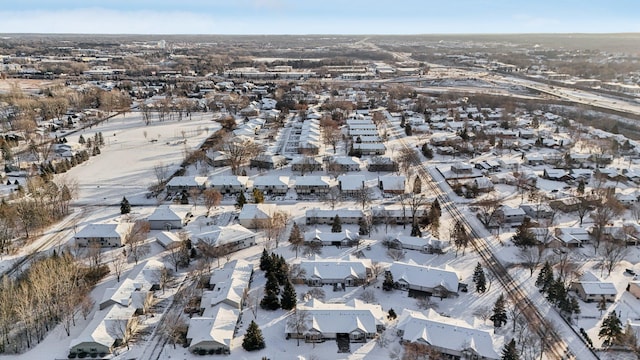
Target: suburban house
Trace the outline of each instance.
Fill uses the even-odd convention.
[[[369,156],[374,155],[384,155],[386,151],[386,147],[383,143],[361,142],[359,143],[357,142],[352,144],[353,151],[360,154]],[[362,137],[357,137],[360,138]]]
[[[392,275],[397,287],[402,290],[408,290],[410,296],[433,296],[442,298],[446,298],[452,296],[457,296],[459,288],[459,283],[458,276],[454,271],[419,265],[414,262],[404,263],[398,262],[394,262],[387,271]]]
[[[213,307],[221,303],[225,303],[241,311],[243,303],[249,287],[253,273],[253,265],[245,260],[234,260],[227,263],[221,268],[214,271],[210,278],[209,282],[210,290],[203,292],[201,302],[201,311],[207,311],[207,308]]]
[[[342,194],[350,196],[354,196],[366,188],[365,181],[366,183],[366,177],[363,175],[340,175],[337,179],[339,188]]]
[[[323,171],[323,164],[319,160],[314,157],[305,156],[301,156],[296,158],[291,161],[291,165],[292,171],[296,172],[307,173],[311,173],[315,171]]]
[[[267,226],[272,216],[277,212],[277,208],[276,204],[271,204],[260,203],[256,204],[245,204],[239,214],[238,219],[239,224],[247,228],[252,229],[263,228]]]
[[[429,234],[423,237],[407,236],[409,235],[398,234],[394,239],[389,241],[389,247],[399,249],[416,250],[430,254],[437,253],[442,253],[447,246],[447,242],[435,238]]]
[[[343,156],[335,156],[327,159],[326,161],[328,165],[331,164],[335,165],[341,172],[345,172],[360,171],[361,162],[355,157]]]
[[[147,219],[151,230],[164,230],[181,229],[183,226],[183,218],[174,211],[171,207],[167,206],[158,206],[154,211]]]
[[[246,176],[220,175],[213,175],[208,177],[208,182],[210,187],[217,190],[222,194],[233,194],[246,191],[247,187],[248,177]]]
[[[346,303],[324,303],[317,299],[313,299],[308,302],[297,306],[295,311],[304,311],[307,315],[306,323],[300,327],[292,326],[288,321],[285,327],[286,339],[295,338],[305,339],[305,342],[322,342],[335,339],[344,339],[350,342],[365,342],[376,337],[376,335],[384,330],[386,314],[380,305],[370,304],[354,299]],[[304,329],[300,334],[298,329]]]
[[[630,281],[627,287],[627,290],[634,296],[638,299],[640,299],[640,281],[635,280],[631,280],[633,281]]]
[[[215,247],[226,246],[228,251],[237,251],[252,246],[256,245],[256,234],[238,223],[226,226],[208,226],[202,229],[198,225],[194,225],[191,229],[193,233],[191,237],[196,247],[201,242]]]
[[[126,329],[130,327],[130,323],[134,320],[135,309],[133,308],[119,305],[115,305],[107,310],[99,310],[93,315],[93,319],[77,338],[71,341],[70,346],[70,353],[78,357],[85,356],[98,356],[103,357],[107,354],[111,354],[115,348],[119,346],[125,341],[124,336]]]
[[[145,313],[149,305],[154,291],[160,289],[159,279],[159,275],[164,267],[163,263],[156,260],[147,260],[140,268],[137,272],[133,272],[129,276],[118,283],[116,287],[106,289],[102,299],[99,303],[99,309],[102,310],[116,304],[133,308],[137,314],[141,314]]]
[[[572,282],[571,287],[583,301],[588,302],[597,302],[603,299],[608,302],[614,302],[617,295],[617,290],[612,282],[604,282],[598,280],[594,281],[576,281]]]
[[[256,167],[256,168],[269,170],[274,169],[280,168],[286,165],[286,158],[280,155],[266,154],[261,154],[250,160],[250,168]]]
[[[97,244],[101,247],[119,247],[124,245],[125,239],[133,224],[134,223],[120,223],[114,224],[111,223],[107,224],[88,224],[74,235],[74,240],[78,246],[85,247]]]
[[[335,182],[334,180],[327,176],[308,176],[297,176],[295,179],[295,190],[298,195],[323,194],[328,193],[331,187],[334,186]]]
[[[178,234],[173,232],[167,231],[159,231],[155,236],[156,242],[166,249],[172,248],[183,241],[178,235]]]
[[[590,236],[588,232],[585,228],[577,227],[557,227],[554,232],[554,238],[552,241],[556,242],[559,245],[565,247],[580,247],[589,242],[590,240]]]
[[[317,242],[324,246],[334,246],[343,247],[350,246],[359,240],[359,234],[346,229],[341,232],[337,233],[329,232],[323,232],[317,229],[310,231],[305,234],[305,242]]]
[[[317,286],[338,284],[344,287],[358,286],[368,283],[373,277],[372,263],[370,259],[364,259],[350,258],[345,260],[341,259],[323,259],[317,256],[308,260],[301,260],[300,265],[301,273],[301,277],[292,279],[299,283],[303,283],[309,286]]]
[[[305,211],[306,225],[321,224],[332,224],[333,221],[336,215],[338,215],[342,224],[357,224],[364,215],[364,211],[357,209],[338,209],[334,210],[326,209],[313,208]]]
[[[412,222],[412,213],[411,209],[407,207],[403,209],[402,205],[378,205],[371,208],[372,216],[374,222],[384,224],[408,224]],[[416,217],[419,218],[423,216],[426,210],[420,207],[416,212]]]
[[[230,160],[230,156],[226,153],[221,151],[214,151],[212,152],[208,152],[207,155],[208,162],[211,166],[216,167],[220,167],[229,166],[231,162]]]
[[[405,309],[400,315],[396,328],[402,342],[418,343],[426,345],[440,353],[446,358],[457,359],[476,359],[497,360],[501,358],[496,349],[502,347],[503,338],[495,336],[492,330],[480,330],[474,324],[470,324],[464,321],[440,315],[434,309],[429,309],[423,312]]]
[[[220,304],[210,309],[209,313],[200,317],[192,317],[189,321],[189,326],[186,337],[189,347],[189,351],[198,354],[229,354],[231,350],[231,343],[233,339],[240,316],[240,311],[234,307],[224,304]]]
[[[202,190],[206,187],[207,177],[197,176],[175,176],[167,182],[166,187],[167,192],[173,194],[191,190],[195,189]]]
[[[399,167],[395,161],[388,157],[373,157],[368,163],[368,172],[394,172],[398,171]]]
[[[386,175],[378,178],[378,182],[379,186],[383,193],[388,194],[404,194],[406,191],[406,177],[402,175]]]
[[[266,175],[256,177],[253,181],[253,188],[261,191],[267,195],[285,195],[289,189],[289,177],[287,176]]]
[[[519,206],[522,208],[526,215],[532,219],[548,219],[552,218],[555,213],[553,209],[546,203],[542,203],[538,204],[523,204]]]
[[[523,222],[526,214],[524,210],[521,207],[513,208],[507,205],[503,205],[497,212],[497,217],[501,219],[503,223],[508,224],[513,227],[518,226]]]

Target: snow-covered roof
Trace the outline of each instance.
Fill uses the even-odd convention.
[[[177,234],[169,231],[161,231],[155,235],[156,241],[165,248],[169,248],[174,245],[172,244],[178,243],[182,241],[178,236]]]
[[[125,323],[135,314],[135,308],[116,305],[107,309],[98,311],[94,314],[93,319],[77,338],[71,341],[70,346],[72,348],[83,343],[95,343],[111,348],[118,339],[121,339]]]
[[[365,186],[366,178],[364,175],[340,175],[337,179],[339,182],[341,190],[346,191],[353,191],[362,189]]]
[[[434,347],[456,351],[467,350],[471,350],[483,358],[488,359],[499,359],[500,357],[495,348],[499,346],[500,341],[491,330],[481,330],[463,321],[442,316],[432,309],[422,312],[404,309],[398,320],[397,329],[402,332],[402,339],[406,341],[426,343]]]
[[[256,187],[276,186],[281,187],[289,187],[289,177],[287,176],[267,175],[263,175],[265,176],[260,176],[256,177],[253,181],[253,186]]]
[[[116,224],[91,224],[87,225],[75,234],[74,238],[120,238],[124,237],[127,232],[133,224],[131,223],[120,223]]]
[[[209,283],[213,288],[213,290],[203,292],[201,303],[201,308],[205,309],[203,316],[209,316],[212,307],[222,302],[230,304],[234,304],[240,309],[245,291],[249,285],[253,270],[253,265],[246,261],[238,259],[227,263],[223,268],[215,270],[210,278]]]
[[[154,211],[147,219],[149,221],[181,221],[182,217],[177,214],[171,207],[167,206],[158,206]]]
[[[206,183],[207,177],[199,176],[175,176],[165,185],[168,187],[202,187]]]
[[[422,266],[411,262],[408,263],[394,262],[389,269],[395,282],[403,281],[412,285],[428,288],[434,288],[441,286],[451,292],[458,292],[458,275],[453,271],[426,266]]]
[[[219,175],[213,175],[208,177],[209,184],[212,186],[235,186],[240,187],[238,186],[246,187],[248,179],[248,176]]]
[[[581,285],[585,293],[589,295],[616,295],[617,291],[614,284],[610,282],[592,281],[579,281],[575,282]]]
[[[276,213],[277,208],[276,204],[270,204],[261,203],[257,204],[245,204],[242,209],[238,216],[238,220],[249,220],[256,219],[260,220],[264,219],[268,219]]]
[[[383,190],[404,190],[406,185],[406,177],[403,175],[394,175],[390,174],[379,177],[379,180],[382,184]]]
[[[330,177],[326,176],[307,175],[305,176],[297,176],[295,179],[295,186],[332,186],[333,182]]]
[[[308,314],[306,327],[307,331],[316,331],[322,333],[349,333],[355,331],[359,331],[365,333],[377,333],[377,325],[384,325],[385,314],[380,305],[371,304],[367,304],[359,300],[354,299],[346,303],[324,303],[317,299],[313,299],[308,302],[297,307],[297,311],[304,311]],[[285,333],[297,333],[296,329],[287,323],[285,326]]]
[[[367,279],[367,268],[371,268],[372,264],[370,259],[351,259],[347,260],[339,259],[323,259],[316,256],[315,258],[308,260],[302,260],[300,263],[300,268],[304,270],[307,278],[332,279],[344,279],[348,277],[363,279]]]
[[[337,215],[341,218],[359,218],[364,216],[364,211],[357,209],[351,209],[345,208],[332,210],[330,209],[325,209],[313,208],[307,210],[305,214],[307,218],[332,218]]]
[[[435,238],[429,234],[427,234],[423,237],[419,237],[404,235],[400,233],[394,239],[404,246],[418,247],[422,247],[430,245],[435,247],[440,248],[444,245],[444,242],[440,240]]]
[[[192,317],[189,322],[189,327],[186,338],[191,340],[191,347],[194,347],[201,343],[210,342],[216,343],[228,348],[230,348],[237,322],[240,314],[239,310],[225,304],[221,304],[213,308],[209,317]]]
[[[255,233],[241,225],[236,224],[225,226],[211,226],[201,229],[200,226],[194,226],[190,228],[192,232],[191,239],[198,239],[195,241],[204,241],[211,245],[218,246],[239,241],[256,236]]]

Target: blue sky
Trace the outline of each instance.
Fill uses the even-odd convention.
[[[0,0],[0,33],[48,33],[171,34],[410,34],[451,33],[493,33],[640,32],[640,1],[635,0],[440,0],[234,0],[39,0]]]

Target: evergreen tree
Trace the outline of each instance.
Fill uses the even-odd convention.
[[[512,242],[517,246],[521,248],[528,247],[536,245],[536,239],[534,234],[531,230],[531,224],[527,217],[526,219],[518,226],[514,235],[512,238]]]
[[[265,294],[263,298],[260,303],[261,308],[268,310],[276,310],[280,308],[280,301],[278,297],[280,290],[277,279],[273,273],[269,272],[265,286]]]
[[[277,280],[280,285],[284,285],[288,279],[289,266],[285,259],[281,255],[272,254],[272,265],[270,273],[273,273]]]
[[[85,144],[86,142],[85,137],[84,139],[83,135],[80,135],[78,141],[79,144]]]
[[[618,343],[621,338],[623,334],[622,324],[620,320],[616,314],[613,310],[603,321],[599,331],[598,335],[600,339],[604,339],[605,345],[612,345]]]
[[[515,339],[511,339],[511,341],[506,344],[505,345],[502,351],[502,353],[501,360],[519,360],[520,358],[518,353],[517,350]]]
[[[422,190],[421,180],[419,176],[416,176],[414,183],[413,190],[414,194],[419,194],[423,191]]]
[[[583,195],[585,191],[585,184],[583,180],[580,180],[580,182],[578,184],[576,191],[578,195]]]
[[[340,217],[336,214],[333,220],[332,225],[331,232],[334,233],[338,233],[342,232],[342,225]]]
[[[298,225],[294,222],[289,238],[289,241],[292,246],[295,250],[296,254],[296,258],[297,258],[299,249],[304,243],[304,239],[302,234]]]
[[[131,209],[131,208],[129,201],[124,196],[120,204],[120,208],[121,214],[126,214],[130,213]]]
[[[416,237],[422,237],[422,233],[420,229],[420,227],[418,223],[414,223],[412,226],[411,232],[410,235]]]
[[[238,209],[242,209],[243,207],[247,202],[247,201],[243,192],[240,192],[237,198],[235,206]]]
[[[493,313],[489,319],[494,322],[494,327],[498,328],[506,324],[508,319],[506,308],[505,300],[503,294],[501,294],[496,301],[495,305],[494,303]]]
[[[271,257],[265,248],[262,253],[260,260],[259,268],[263,271],[270,271],[271,267]]]
[[[397,315],[393,308],[390,308],[390,311],[389,309],[387,317],[389,320],[393,320],[397,318]]]
[[[392,273],[390,271],[386,271],[388,272],[385,272],[385,277],[382,285],[384,291],[390,291],[392,290],[394,285],[394,281]]]
[[[550,264],[547,260],[543,266],[539,273],[537,278],[535,284],[539,289],[540,287],[540,292],[545,293],[547,292],[553,280],[553,271]]]
[[[263,203],[264,201],[264,196],[263,192],[256,188],[254,188],[253,191],[254,203]]]
[[[486,277],[483,269],[480,263],[478,262],[476,266],[473,274],[473,278],[472,278],[476,288],[476,292],[480,293],[484,293],[486,290]]]
[[[359,235],[360,235],[364,236],[369,235],[369,230],[366,219],[363,217],[362,217],[358,220],[359,230]]]
[[[297,295],[295,290],[291,282],[287,279],[284,286],[284,289],[281,296],[281,305],[282,309],[287,310],[291,310],[296,306],[297,300]]]
[[[406,124],[405,127],[405,133],[407,136],[411,136],[412,134],[412,128],[410,124]]]
[[[245,350],[250,351],[259,350],[265,348],[265,344],[261,329],[260,329],[256,323],[252,320],[248,328],[242,343],[242,346]]]

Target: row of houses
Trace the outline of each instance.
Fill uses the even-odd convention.
[[[379,205],[371,208],[369,212],[358,209],[344,208],[331,210],[327,209],[314,208],[306,210],[305,215],[305,222],[307,225],[324,224],[331,224],[337,214],[340,218],[342,224],[358,224],[364,217],[370,217],[373,223],[380,224],[408,224],[412,222],[412,215],[414,215],[411,209],[397,205]],[[415,216],[418,218],[424,216],[426,209],[415,209]]]

